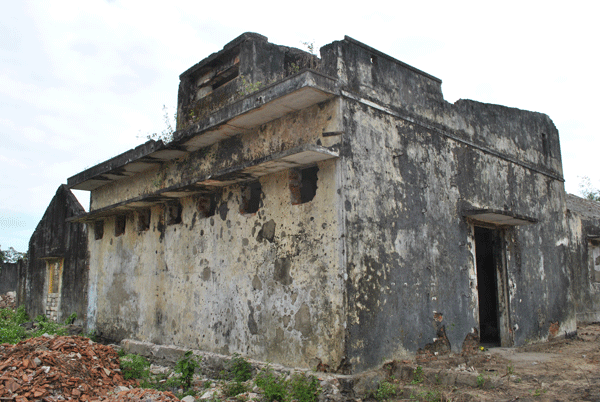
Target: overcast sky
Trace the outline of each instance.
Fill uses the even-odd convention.
[[[318,2],[310,1],[288,2],[205,2],[164,2],[132,1],[80,0],[76,1],[21,1],[3,2],[0,27],[0,247],[27,251],[29,239],[59,185],[72,175],[144,142],[147,134],[164,129],[162,106],[176,107],[179,74],[242,33],[250,30],[267,36],[272,43],[303,48],[301,42],[314,42],[317,48],[348,35],[443,80],[444,98],[451,103],[463,98],[547,113],[560,131],[566,190],[576,194],[581,176],[589,176],[595,186],[600,187],[600,172],[597,165],[600,142],[595,125],[600,90],[598,45],[599,29],[594,2],[560,2],[516,2],[405,1],[383,2]],[[88,209],[86,195],[77,194]]]

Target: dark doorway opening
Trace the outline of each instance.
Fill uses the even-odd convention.
[[[502,266],[501,253],[501,239],[499,231],[480,227],[475,227],[475,243],[478,289],[480,337],[480,343],[492,346],[499,346],[501,342],[499,313],[498,280],[498,272]]]

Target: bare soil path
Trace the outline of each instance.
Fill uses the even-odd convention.
[[[436,401],[600,401],[600,323],[579,326],[577,337],[516,348],[492,348],[483,352],[479,355],[467,358],[449,358],[428,363],[423,366],[423,381],[417,383],[406,381],[395,381],[399,388],[396,397],[388,400],[401,401],[407,400]],[[460,384],[445,385],[438,379],[447,377],[449,371],[460,373],[472,373],[471,380],[464,381]]]

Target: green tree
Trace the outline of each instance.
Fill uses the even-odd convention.
[[[26,258],[26,253],[19,252],[17,251],[12,247],[10,247],[6,250],[1,250],[1,245],[0,248],[0,262],[14,263],[21,259]]]

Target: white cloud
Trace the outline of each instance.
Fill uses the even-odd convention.
[[[595,13],[582,7],[582,3],[562,7],[512,1],[500,3],[435,1],[431,2],[373,2],[359,10],[334,3],[307,1],[290,8],[271,0],[258,4],[236,1],[226,3],[177,1],[156,6],[142,0],[116,1],[91,0],[86,2],[61,0],[52,2],[9,3],[0,19],[0,26],[11,40],[0,41],[0,132],[5,142],[0,150],[0,169],[8,179],[0,179],[0,185],[12,186],[14,196],[1,199],[2,205],[42,214],[59,184],[85,168],[127,150],[144,141],[138,137],[163,129],[162,105],[175,106],[179,74],[247,30],[266,35],[272,43],[302,48],[301,41],[314,41],[318,47],[348,35],[443,80],[444,97],[449,101],[465,98],[547,113],[560,130],[567,190],[577,191],[578,175],[587,174],[594,180],[600,178],[594,163],[598,142],[594,120],[600,83],[593,79],[600,66],[595,50],[596,26]]]

